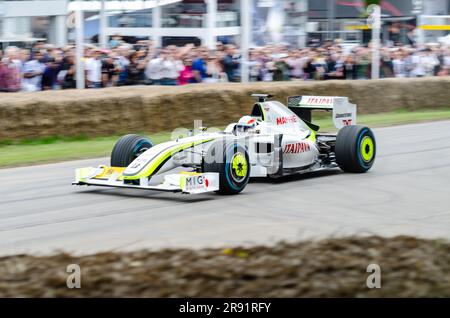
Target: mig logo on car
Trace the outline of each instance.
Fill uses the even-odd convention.
[[[186,178],[186,182],[185,186],[186,190],[195,190],[199,189],[208,188],[209,184],[209,182],[207,178],[203,176],[191,176]]]

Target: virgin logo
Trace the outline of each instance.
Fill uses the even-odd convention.
[[[344,125],[346,126],[351,125],[352,121],[352,119],[344,119],[342,120]]]

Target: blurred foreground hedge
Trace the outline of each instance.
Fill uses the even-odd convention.
[[[354,237],[294,243],[280,243],[270,247],[263,246],[246,248],[191,250],[186,249],[158,251],[111,252],[79,257],[63,254],[41,257],[21,255],[0,258],[0,297],[211,297],[450,297],[450,241],[426,240],[403,236],[389,238],[373,237]],[[81,269],[81,289],[67,289],[66,282],[69,274],[65,270],[69,264],[78,264]],[[365,282],[370,274],[366,271],[368,264],[378,264],[381,269],[381,289],[368,289]]]
[[[0,140],[53,136],[75,136],[84,135],[93,136],[118,134],[122,133],[168,131],[180,127],[192,128],[194,119],[201,119],[206,126],[224,125],[237,119],[251,110],[252,104],[251,93],[273,93],[276,99],[285,102],[288,95],[316,95],[349,96],[351,101],[357,104],[359,113],[373,113],[390,111],[399,108],[406,108],[410,110],[450,106],[450,77],[443,78],[429,77],[416,79],[392,79],[372,80],[307,82],[303,81],[239,84],[208,84],[177,87],[144,86],[136,87],[117,87],[98,90],[71,90],[30,93],[0,93]]]

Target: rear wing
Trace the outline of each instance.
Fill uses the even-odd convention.
[[[340,129],[345,126],[350,125],[356,125],[356,104],[349,103],[348,97],[326,96],[289,96],[287,106],[303,120],[310,123],[311,121],[311,110],[321,110],[332,111],[333,122],[336,128]]]

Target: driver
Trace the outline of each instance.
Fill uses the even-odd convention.
[[[257,123],[256,119],[253,117],[247,115],[242,117],[241,117],[236,125],[236,128],[237,132],[245,132],[249,130],[250,129],[254,129],[252,128],[256,127]]]

